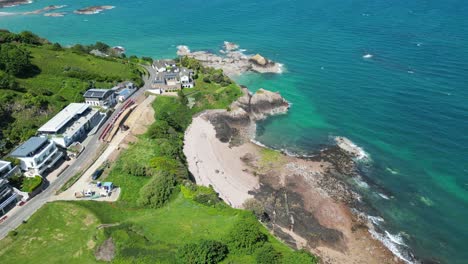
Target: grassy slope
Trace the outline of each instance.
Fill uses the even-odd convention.
[[[80,93],[84,92],[88,86],[89,82],[68,77],[64,73],[64,68],[69,67],[78,68],[84,71],[91,72],[103,76],[117,76],[123,80],[128,80],[135,76],[132,71],[135,67],[130,64],[125,64],[118,60],[112,61],[103,59],[89,55],[83,54],[77,54],[68,49],[61,51],[54,51],[46,47],[27,47],[32,55],[32,63],[41,69],[41,73],[35,77],[19,80],[21,85],[31,91],[47,89],[54,93],[62,96],[69,101],[84,101]],[[97,86],[101,86],[108,89],[113,83],[97,83]]]
[[[34,134],[39,127],[58,112],[65,106],[71,102],[81,102],[85,99],[82,96],[92,81],[96,87],[110,88],[118,80],[128,80],[139,77],[137,72],[140,67],[120,59],[108,60],[85,54],[77,54],[68,49],[58,51],[52,50],[50,45],[36,46],[18,44],[31,52],[31,62],[40,69],[40,73],[34,76],[17,80],[22,88],[22,92],[7,90],[0,90],[0,105],[10,105],[13,110],[11,114],[11,119],[2,124],[2,129],[5,138],[9,138],[5,152],[9,150],[21,141],[25,140]],[[84,80],[68,77],[65,72],[66,68],[78,69],[82,71],[94,73],[109,81],[97,82],[93,80]],[[45,105],[37,106],[31,103],[31,98],[40,98],[45,101]]]

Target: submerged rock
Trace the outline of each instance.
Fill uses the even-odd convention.
[[[233,51],[239,49],[239,45],[232,42],[224,41],[224,50],[227,51]]]

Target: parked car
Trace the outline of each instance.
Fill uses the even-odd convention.
[[[102,169],[99,169],[95,171],[92,175],[92,180],[96,180],[102,175],[103,171]]]

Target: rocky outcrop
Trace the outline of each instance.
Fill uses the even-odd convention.
[[[239,145],[249,140],[255,136],[256,128],[256,121],[262,120],[271,115],[283,114],[287,113],[290,105],[279,93],[272,92],[264,89],[260,89],[254,94],[250,93],[247,88],[242,87],[243,96],[231,104],[230,111],[221,110],[216,112],[212,112],[207,116],[210,121],[215,127],[217,135],[217,138],[224,142],[228,142],[234,145]]]
[[[290,104],[278,93],[273,92],[260,88],[256,93],[252,95],[246,88],[243,87],[244,95],[232,104],[234,109],[239,107],[246,111],[252,117],[254,121],[265,119],[269,115],[283,114],[287,112],[290,106]]]
[[[32,2],[28,0],[0,0],[0,8],[6,7],[10,7],[18,5],[28,4]]]
[[[224,41],[224,50],[227,51],[232,51],[237,50],[239,49],[239,45],[232,42]]]
[[[250,59],[251,61],[260,66],[266,66],[268,62],[264,57],[259,54],[257,54],[253,56]]]
[[[84,15],[90,15],[97,14],[105,10],[109,10],[115,8],[114,6],[92,6],[81,9],[75,10],[74,13]]]
[[[282,73],[282,65],[267,59],[259,54],[253,56],[244,54],[243,52],[239,50],[239,45],[234,43],[225,41],[223,46],[223,50],[220,51],[221,55],[220,55],[205,51],[199,51],[191,52],[187,46],[178,46],[177,55],[180,56],[187,56],[199,60],[204,66],[211,67],[218,69],[222,69],[225,74],[231,77],[241,74],[248,71],[252,71],[262,73]]]

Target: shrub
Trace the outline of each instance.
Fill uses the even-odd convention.
[[[8,236],[10,237],[14,237],[18,235],[18,232],[15,230],[10,230],[12,231],[8,232]]]
[[[14,77],[8,74],[4,73],[0,71],[0,89],[6,89],[13,90],[17,90],[19,86]]]
[[[144,162],[146,161],[138,161],[127,159],[121,159],[122,161],[122,171],[130,175],[137,176],[150,176],[152,175],[152,171],[150,167]]]
[[[180,263],[189,264],[213,264],[218,263],[224,259],[227,256],[228,252],[227,246],[218,241],[208,240],[203,240],[196,244],[192,243],[186,244],[179,249],[177,253],[177,258]]]
[[[160,156],[162,157],[157,157],[153,158],[150,162],[150,166],[152,167],[155,172],[167,172],[167,173],[175,175],[177,181],[180,182],[183,180],[188,179],[188,172],[186,168],[181,162],[170,157],[164,156]]]
[[[158,172],[140,191],[140,196],[137,202],[140,206],[144,206],[152,208],[159,208],[164,206],[169,200],[171,196],[174,192],[176,188],[176,180],[174,176],[168,173],[164,172]]]
[[[293,252],[285,257],[282,262],[284,264],[312,264],[319,263],[319,259],[308,252],[304,250],[299,250]]]
[[[163,120],[156,120],[149,128],[147,134],[150,138],[165,138],[169,136],[169,129],[171,128],[167,122]]]
[[[218,195],[215,191],[211,189],[211,191],[207,192],[197,192],[193,198],[193,200],[199,203],[209,206],[213,206],[217,204],[221,201]]]
[[[256,261],[257,264],[274,264],[281,263],[282,255],[278,252],[269,244],[266,244],[261,247],[257,249],[255,257]]]
[[[43,180],[42,177],[38,176],[33,176],[35,177],[25,177],[22,182],[22,191],[25,192],[30,193],[37,189],[42,183]]]
[[[269,219],[268,215],[266,214],[265,209],[262,203],[259,201],[253,198],[246,200],[243,205],[244,209],[251,211],[252,211],[257,218],[258,219],[262,221],[268,221]]]
[[[259,224],[254,217],[244,217],[235,224],[228,234],[226,240],[230,250],[235,250],[246,253],[250,254],[254,252],[254,250],[261,246],[265,242],[267,241],[267,236],[259,230]]]

